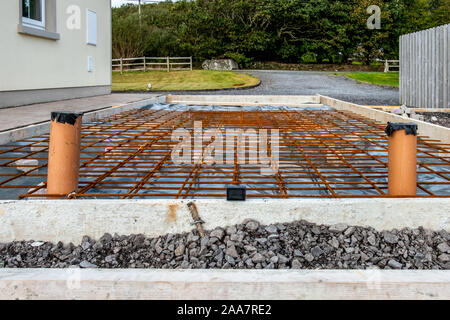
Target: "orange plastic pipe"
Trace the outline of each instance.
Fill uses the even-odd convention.
[[[49,153],[48,160],[47,189],[47,195],[68,195],[78,189],[79,170],[80,154],[81,134],[82,114],[62,112],[52,112],[51,116],[50,133]],[[63,198],[63,196],[54,197],[48,196],[47,199]]]
[[[417,182],[417,139],[416,135],[417,129],[417,125],[413,123],[405,124],[401,123],[397,124],[393,124],[389,123],[386,131],[389,137],[388,144],[388,194],[391,196],[416,196]]]

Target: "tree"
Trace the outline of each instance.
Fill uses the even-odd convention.
[[[142,5],[142,24],[140,28],[135,6],[128,5],[113,9],[113,57],[146,56],[193,56],[196,62],[215,57],[234,57],[242,66],[253,60],[267,61],[272,60],[287,62],[346,62],[348,57],[359,56],[367,63],[376,58],[397,58],[399,37],[403,34],[429,28],[450,22],[450,0],[190,0],[182,0],[174,2],[168,1],[155,4]],[[381,29],[368,29],[366,23],[369,16],[366,10],[371,5],[378,5],[381,9]]]

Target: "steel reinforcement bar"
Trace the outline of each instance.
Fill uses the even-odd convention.
[[[72,198],[115,198],[120,199],[143,198],[225,198],[226,186],[232,184],[246,185],[247,197],[258,198],[327,197],[331,198],[354,197],[387,197],[387,139],[384,129],[385,125],[346,111],[302,110],[244,111],[177,111],[143,108],[83,124],[79,187],[78,192],[70,195],[48,195]],[[262,129],[267,129],[269,154],[272,147],[270,132],[275,129],[279,129],[279,150],[278,171],[270,175],[261,175],[261,164],[249,163],[248,159],[258,151],[247,141],[245,152],[247,163],[238,157],[236,145],[234,160],[230,163],[225,160],[225,146],[223,163],[209,164],[204,158],[197,162],[177,164],[172,159],[172,151],[179,142],[172,139],[172,135],[176,129],[184,129],[194,140],[198,133],[194,133],[195,121],[201,121],[203,132],[210,129],[222,132],[224,144],[227,129],[252,129],[257,133]],[[25,139],[6,145],[0,145],[0,198],[41,198],[45,196],[48,143],[49,138],[48,134]],[[450,197],[450,146],[428,137],[419,136],[417,153],[418,167],[417,197]],[[203,150],[207,149],[215,140],[210,137],[202,140]]]

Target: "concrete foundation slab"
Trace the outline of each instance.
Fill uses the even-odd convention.
[[[68,88],[58,88],[46,89],[28,90],[0,91],[0,108],[9,107],[53,101],[68,99],[106,95],[111,93],[111,85],[104,85],[102,86],[76,87]]]
[[[0,110],[0,144],[6,144],[10,142],[45,133],[49,131],[50,121],[50,113],[53,111],[68,111],[85,112],[83,116],[83,121],[91,121],[148,105],[154,103],[160,103],[165,101],[165,96],[151,95],[136,95],[124,96],[118,95],[117,99],[112,96],[108,96],[70,100],[57,103],[49,103],[42,107],[38,105],[6,109]]]
[[[58,101],[45,103],[36,103],[9,108],[0,109],[0,132],[44,122],[50,120],[50,112],[55,111],[89,112],[120,105],[124,105],[152,98],[158,96],[157,94],[134,94],[116,94],[102,95],[93,97],[72,99]]]

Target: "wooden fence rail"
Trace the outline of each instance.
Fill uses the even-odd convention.
[[[161,70],[165,70],[168,72],[172,71],[185,70],[192,70],[192,57],[138,57],[134,58],[126,58],[112,59],[112,72],[120,72],[121,74],[125,71],[140,71]]]
[[[450,63],[449,47],[450,37],[450,24],[445,25],[409,34],[404,35],[400,37],[400,103],[419,108],[450,108],[450,89],[449,85]]]
[[[384,71],[385,73],[395,71],[393,72],[398,72],[400,67],[399,60],[385,60],[385,64]],[[397,70],[392,70],[390,69],[394,68]]]

